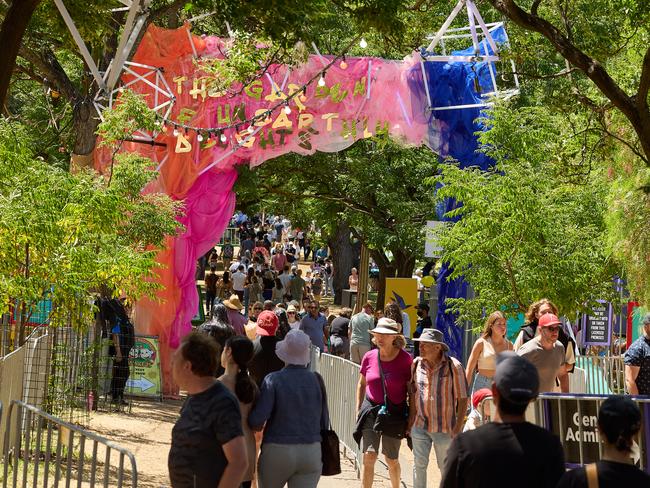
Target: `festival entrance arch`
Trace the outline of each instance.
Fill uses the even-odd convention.
[[[485,103],[481,95],[494,80],[493,59],[477,57],[476,48],[470,48],[467,54],[475,60],[470,63],[442,63],[438,60],[426,61],[427,52],[416,53],[400,62],[369,57],[347,58],[313,55],[300,67],[273,66],[261,77],[232,94],[218,93],[212,78],[199,70],[195,61],[202,57],[220,57],[225,41],[219,38],[194,36],[187,25],[174,31],[150,26],[122,77],[122,84],[144,96],[160,116],[160,130],[153,134],[141,134],[142,143],[125,144],[126,149],[140,152],[158,163],[160,177],[147,191],[163,191],[185,204],[184,234],[168,240],[166,249],[159,254],[161,291],[157,301],[143,299],[136,306],[136,324],[140,332],[160,336],[163,370],[169,373],[169,352],[190,329],[198,304],[195,282],[195,261],[219,240],[234,211],[236,197],[233,191],[238,163],[254,166],[286,153],[312,154],[316,151],[334,152],[344,149],[360,139],[385,134],[406,146],[427,145],[441,157],[452,156],[463,164],[487,167],[488,161],[476,153],[475,120]],[[441,307],[436,326],[444,331],[453,351],[460,353],[462,334],[445,311],[444,297],[464,295],[462,283],[446,283],[443,269]],[[503,42],[503,27],[491,26],[490,37]],[[98,151],[95,163],[101,170],[110,158]],[[485,54],[493,57],[492,43],[484,42]],[[165,391],[172,391],[170,374],[165,374]],[[448,108],[470,105],[470,110],[444,110]]]

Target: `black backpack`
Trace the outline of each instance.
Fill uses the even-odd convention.
[[[135,331],[133,325],[129,319],[123,304],[119,299],[111,299],[108,304],[110,308],[112,317],[109,318],[111,331],[117,324],[120,330],[119,338],[121,351],[125,356],[134,347],[135,341]]]

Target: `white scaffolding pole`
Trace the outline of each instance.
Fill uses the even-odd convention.
[[[79,49],[95,80],[101,89],[105,89],[106,86],[97,66],[92,57],[72,19],[62,0],[53,0]]]

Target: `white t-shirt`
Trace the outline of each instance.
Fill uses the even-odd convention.
[[[246,274],[245,274],[241,272],[237,272],[232,275],[233,290],[238,291],[244,291],[244,285],[246,278]]]

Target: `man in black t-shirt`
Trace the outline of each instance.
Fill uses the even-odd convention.
[[[350,319],[352,315],[352,309],[348,308],[343,308],[338,317],[334,318],[330,326],[329,340],[330,342],[330,353],[334,355],[348,359],[350,358],[350,350],[349,327]]]
[[[188,397],[181,410],[180,416],[172,430],[172,440],[168,460],[169,477],[173,488],[227,487],[236,488],[240,486],[248,465],[247,452],[243,435],[242,422],[238,401],[228,388],[214,378],[218,363],[219,346],[213,338],[194,331],[184,338],[179,348],[174,354],[172,362],[173,377],[180,388],[188,392]]]
[[[563,450],[558,437],[544,429],[525,421],[525,411],[530,401],[536,398],[539,388],[539,377],[534,364],[512,352],[505,352],[498,356],[492,391],[498,414],[497,420],[470,431],[461,434],[454,439],[448,451],[440,488],[513,488],[517,487],[536,488],[554,488],[565,470]]]

